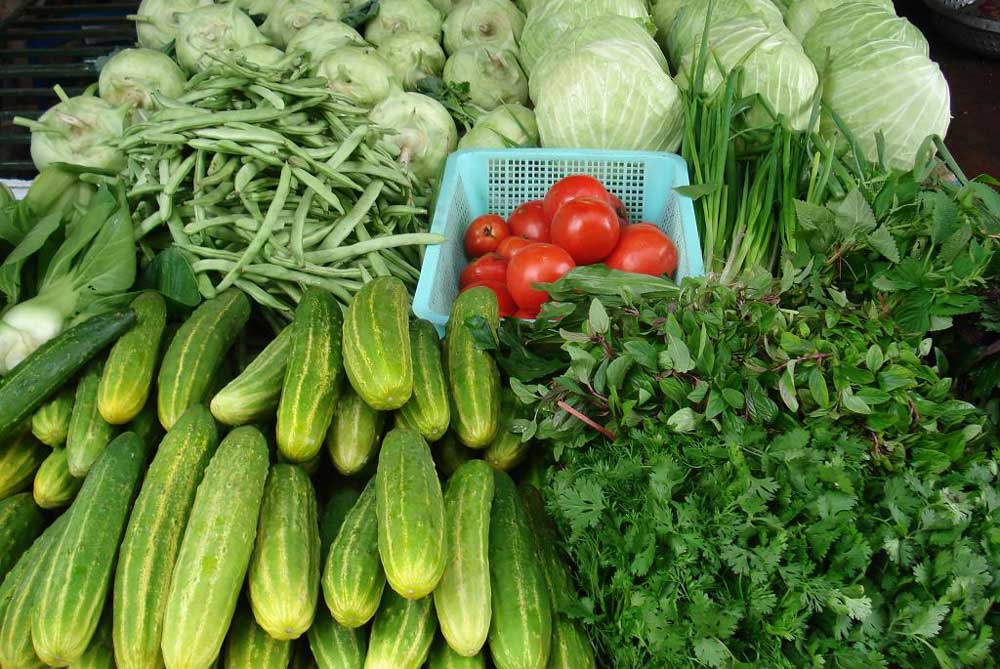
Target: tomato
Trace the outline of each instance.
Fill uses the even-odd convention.
[[[508,259],[524,248],[534,243],[530,240],[515,236],[510,236],[503,240],[497,248],[497,253]]]
[[[511,258],[508,264],[507,279],[507,287],[514,300],[521,309],[529,312],[538,310],[543,303],[548,300],[547,292],[535,289],[532,284],[541,283],[550,283],[559,279],[575,267],[575,263],[567,251],[555,245],[544,243],[535,243],[524,248]]]
[[[477,287],[484,286],[493,291],[497,298],[500,316],[505,317],[513,316],[517,310],[517,306],[514,301],[504,282],[500,281],[483,281],[471,284],[463,288],[461,292]]]
[[[609,192],[609,196],[611,205],[616,212],[623,226],[629,224],[629,213],[623,202],[615,195]]]
[[[530,320],[535,320],[538,315],[538,311],[531,311],[520,309],[513,315],[514,318]]]
[[[583,197],[594,197],[609,203],[611,202],[609,194],[600,182],[596,178],[586,175],[573,175],[564,178],[557,182],[550,188],[543,201],[543,209],[546,220],[551,222],[559,208],[568,201]]]
[[[638,223],[627,226],[623,229],[617,246],[609,257],[603,262],[610,268],[630,272],[656,276],[673,275],[677,267],[677,250],[674,244],[666,234],[654,225],[647,223]]]
[[[507,259],[498,253],[492,252],[484,255],[469,263],[461,273],[459,284],[460,288],[464,288],[469,285],[481,282],[506,282]]]
[[[524,203],[512,212],[508,218],[508,224],[511,234],[533,241],[546,242],[550,241],[549,220],[545,215],[542,201],[535,200]]]
[[[509,227],[501,216],[494,214],[486,214],[475,219],[466,230],[464,237],[464,245],[466,253],[469,257],[478,257],[496,250],[500,242],[509,236]]]
[[[572,200],[563,205],[556,214],[551,226],[552,242],[567,251],[577,264],[590,264],[599,262],[611,254],[618,242],[621,231],[621,223],[614,209],[604,201],[594,198],[586,197]]]

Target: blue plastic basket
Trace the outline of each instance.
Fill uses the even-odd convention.
[[[678,267],[674,280],[705,274],[692,201],[676,192],[674,188],[689,184],[687,165],[681,157],[666,153],[598,150],[530,149],[474,149],[455,152],[447,160],[434,213],[431,231],[445,236],[447,241],[426,250],[413,306],[416,315],[431,322],[442,332],[458,290],[459,276],[468,262],[463,249],[463,235],[468,225],[479,215],[493,212],[506,218],[518,206],[526,201],[542,199],[552,184],[570,174],[590,174],[598,179],[624,203],[633,221],[652,222],[669,234],[678,249]]]

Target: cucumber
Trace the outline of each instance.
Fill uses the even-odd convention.
[[[163,427],[169,430],[189,406],[205,400],[222,360],[248,319],[251,305],[245,295],[237,289],[230,289],[200,305],[178,330],[167,349],[158,376],[158,416]]]
[[[35,439],[30,432],[25,431],[18,435],[10,438],[0,447],[0,499],[4,499],[31,487],[33,476],[49,453],[49,449]]]
[[[0,500],[0,582],[25,552],[45,528],[45,520],[29,493],[22,493]]]
[[[439,470],[444,477],[450,477],[462,464],[478,457],[481,452],[468,448],[457,439],[452,432],[445,434],[443,438],[434,445],[435,452],[434,456],[435,462]]]
[[[114,436],[114,427],[105,421],[98,411],[97,398],[101,375],[100,367],[93,364],[79,380],[76,390],[75,399],[66,444],[67,463],[70,472],[74,477],[81,478],[85,477],[95,462]]]
[[[69,505],[76,496],[84,480],[72,476],[69,470],[65,448],[55,447],[36,472],[33,485],[33,494],[35,502],[39,507],[46,509],[57,509]]]
[[[289,666],[290,669],[318,669],[316,662],[313,657],[307,639],[304,638],[293,644],[292,657]]]
[[[114,564],[133,500],[143,473],[149,449],[135,434],[126,432],[112,441],[95,463],[68,513],[69,519],[66,530],[57,544],[32,616],[32,640],[38,657],[51,666],[64,666],[77,660],[87,648],[97,628],[111,583]]]
[[[408,599],[420,599],[430,594],[440,581],[445,567],[445,528],[443,495],[428,445],[417,432],[402,427],[389,432],[383,441],[376,477],[376,494],[378,522],[378,546],[387,581],[396,592]]]
[[[452,405],[452,429],[460,441],[468,447],[478,449],[487,447],[496,436],[499,426],[500,398],[500,377],[496,363],[490,354],[478,347],[466,322],[469,318],[479,317],[484,318],[495,338],[499,322],[499,311],[494,293],[488,287],[478,287],[463,292],[455,300],[446,330],[445,346],[447,375]]]
[[[160,666],[160,646],[165,606],[176,558],[198,486],[218,443],[217,427],[205,406],[195,405],[187,410],[162,441],[150,466],[136,501],[120,548],[113,595],[113,634],[118,669],[143,669]]]
[[[340,624],[350,628],[356,628],[366,623],[375,615],[385,586],[385,576],[379,554],[376,494],[376,483],[373,478],[368,484],[354,506],[346,516],[331,547],[325,564],[322,581],[325,602],[334,619]]]
[[[596,669],[596,662],[593,650],[589,640],[576,622],[557,616],[553,625],[551,654],[546,669]]]
[[[555,527],[544,508],[544,501],[538,489],[529,484],[522,484],[520,491],[522,502],[541,565],[543,574],[554,612],[564,611],[574,600],[573,594],[577,591],[566,563],[559,555],[558,548],[561,542]]]
[[[327,502],[320,519],[321,563],[325,565],[329,550],[350,510],[354,507],[361,493],[356,488],[345,486],[335,491]]]
[[[386,589],[373,623],[364,669],[418,669],[427,659],[437,629],[431,597],[414,600],[405,599],[390,589]]]
[[[160,352],[160,341],[166,325],[166,304],[164,298],[156,291],[145,291],[131,302],[130,307],[136,314],[137,322],[129,331],[123,334],[111,348],[104,366],[97,397],[97,403],[100,414],[109,424],[120,425],[131,421],[145,405],[149,394]]]
[[[20,363],[4,377],[4,382],[0,387],[0,440],[6,439],[19,430],[21,426],[43,402],[56,393],[59,388],[102,350],[134,324],[136,317],[131,309],[95,316],[67,330],[44,344]]]
[[[364,285],[358,292],[348,308],[343,324],[343,346],[344,366],[351,384],[362,399],[375,409],[385,411],[399,409],[410,399],[413,389],[413,372],[408,322],[410,307],[410,297],[402,281],[394,277],[379,277]]]
[[[494,491],[493,470],[482,460],[472,460],[460,466],[449,481],[445,494],[447,565],[440,583],[433,593],[436,611],[442,634],[450,647],[464,657],[476,656],[485,644],[490,627],[491,613],[491,594],[489,552],[490,515]]]
[[[441,352],[441,344],[436,330],[430,322],[423,320],[414,320],[410,327],[411,350],[413,361],[413,394],[409,401],[400,409],[400,415],[407,425],[420,432],[423,437],[430,442],[436,441],[442,437],[449,427],[451,416],[447,384],[442,365]]]
[[[541,564],[536,551],[534,539],[520,498],[512,480],[505,472],[495,472],[495,491],[491,518],[489,555],[492,591],[492,621],[488,639],[492,658],[497,669],[545,669],[550,654],[552,627],[552,610]]]
[[[43,443],[53,448],[64,445],[68,433],[70,420],[74,401],[74,392],[69,386],[65,386],[53,397],[44,403],[36,410],[31,419],[31,430],[35,437]]]
[[[369,464],[377,450],[379,441],[383,430],[385,414],[370,407],[352,388],[347,387],[340,399],[328,433],[326,442],[333,464],[340,473],[349,476],[359,473]]]
[[[289,464],[279,464],[272,467],[266,483],[253,556],[249,569],[249,597],[256,622],[272,637],[279,640],[296,639],[308,630],[314,620],[318,596],[320,572],[320,545],[317,504],[312,483],[302,468]]]
[[[31,546],[20,555],[12,567],[4,577],[0,578],[0,627],[2,625],[5,614],[17,588],[25,577],[34,570],[44,549],[51,541],[51,534],[47,529],[32,542]]]
[[[270,417],[277,408],[285,375],[286,365],[292,337],[292,326],[286,326],[244,370],[213,397],[211,401],[211,410],[216,419],[226,425],[237,426]]]
[[[226,642],[225,657],[223,665],[224,669],[287,669],[291,660],[292,644],[289,640],[277,640],[269,636],[256,622],[253,615],[244,607],[240,607],[237,611],[232,623]]]
[[[174,567],[164,616],[161,649],[167,669],[207,669],[218,655],[237,605],[239,594],[249,566],[268,467],[268,447],[263,435],[252,426],[235,428],[225,437],[212,458],[199,485]]]
[[[308,639],[313,657],[320,669],[363,669],[367,647],[366,632],[362,629],[345,627],[336,622],[325,607],[321,605],[317,611],[316,619],[308,632]]]
[[[128,430],[135,433],[143,442],[148,444],[153,447],[157,445],[164,434],[164,430],[160,424],[157,414],[157,410],[155,401],[149,401],[146,405],[132,421],[128,425]]]
[[[295,311],[292,340],[278,408],[276,434],[279,451],[291,462],[303,462],[315,457],[320,451],[333,416],[341,372],[343,366],[340,340],[343,328],[343,319],[339,305],[331,294],[319,288],[310,287],[304,293]]]
[[[427,669],[485,669],[486,664],[482,653],[467,657],[458,653],[450,647],[443,637],[439,637],[435,642],[430,653],[427,664]]]
[[[106,612],[89,646],[82,656],[75,662],[69,665],[68,669],[113,669],[115,666],[111,635],[111,621]]]
[[[503,396],[501,407],[501,420],[500,427],[495,438],[484,452],[484,459],[494,468],[501,471],[508,471],[523,462],[530,447],[530,441],[523,441],[520,434],[512,431],[513,421],[518,418],[519,403],[511,392]]]

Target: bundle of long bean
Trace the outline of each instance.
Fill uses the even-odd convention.
[[[129,157],[126,175],[139,240],[164,227],[174,244],[188,254],[206,299],[234,284],[263,305],[289,314],[306,285],[322,286],[345,302],[373,276],[394,275],[411,285],[416,283],[422,245],[441,243],[442,237],[426,233],[428,188],[380,147],[378,140],[390,131],[370,125],[366,109],[329,92],[325,79],[309,77],[308,67],[290,58],[274,68],[259,68],[244,61],[226,63],[190,79],[185,95],[176,101],[161,100],[163,108],[127,131],[123,145]]]

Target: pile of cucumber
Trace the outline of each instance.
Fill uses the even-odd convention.
[[[507,474],[525,458],[528,445],[509,429],[518,403],[501,393],[500,373],[491,355],[475,342],[487,328],[495,338],[499,319],[496,298],[487,287],[465,291],[455,303],[443,344],[430,323],[411,320],[409,296],[400,280],[388,277],[368,282],[345,311],[323,290],[307,289],[290,323],[237,373],[226,371],[251,312],[245,294],[232,289],[204,303],[175,329],[159,293],[141,293],[125,311],[89,319],[46,344],[8,375],[0,389],[0,668],[31,669],[47,666],[99,669],[262,669],[296,667],[331,669],[434,669],[493,666],[499,669],[587,669],[595,666],[593,651],[581,627],[562,614],[574,589],[537,489]]]

